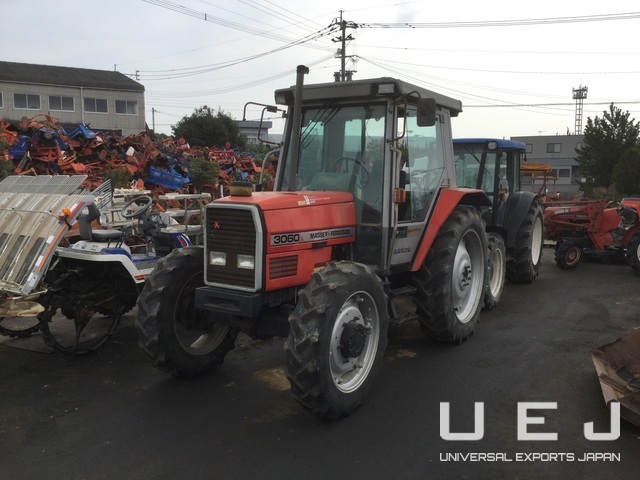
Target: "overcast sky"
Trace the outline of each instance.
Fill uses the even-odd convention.
[[[346,52],[358,61],[347,65],[357,79],[385,76],[398,77],[461,100],[465,111],[452,122],[455,137],[482,136],[504,137],[575,132],[575,105],[571,89],[585,86],[589,89],[582,118],[601,116],[611,102],[640,120],[640,44],[640,6],[636,0],[595,1],[543,0],[516,2],[509,0],[433,0],[419,1],[389,0],[312,1],[302,0],[72,0],[3,0],[2,60],[9,61],[110,70],[136,76],[146,89],[146,121],[158,131],[170,134],[172,125],[204,104],[241,119],[246,102],[273,104],[273,90],[294,84],[296,65],[309,65],[308,83],[332,81],[341,64],[335,57],[338,33],[328,34],[328,28],[342,11],[343,19],[359,26],[347,32],[354,38]],[[259,119],[261,108],[249,107],[246,120]],[[274,132],[282,129],[282,122],[274,118]]]

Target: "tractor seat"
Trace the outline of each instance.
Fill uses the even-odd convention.
[[[96,229],[91,232],[92,239],[96,241],[101,241],[118,240],[122,238],[123,234],[122,230],[112,229]]]

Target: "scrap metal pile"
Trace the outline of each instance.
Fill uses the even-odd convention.
[[[122,137],[110,132],[93,131],[87,125],[79,125],[68,133],[54,116],[40,114],[30,119],[25,117],[20,123],[0,122],[0,145],[5,174],[24,175],[87,175],[86,187],[92,189],[114,176],[138,188],[146,188],[158,195],[168,192],[191,192],[197,189],[218,197],[226,191],[230,182],[234,180],[244,180],[258,183],[261,176],[261,168],[252,157],[231,149],[228,143],[224,148],[192,147],[182,138],[177,139],[169,137],[158,139],[146,133]],[[217,168],[198,169],[194,166],[203,162],[213,162]],[[271,161],[264,178],[272,178],[274,166]],[[207,177],[198,176],[197,170],[207,172]]]

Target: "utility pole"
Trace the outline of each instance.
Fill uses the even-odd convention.
[[[346,71],[346,62],[347,58],[346,51],[347,42],[354,40],[352,34],[346,35],[346,28],[356,29],[358,25],[353,22],[349,22],[343,19],[343,11],[340,9],[340,17],[338,21],[340,28],[340,36],[331,40],[336,43],[340,42],[341,47],[337,51],[336,59],[339,55],[341,62],[341,67],[340,71],[334,73],[334,78],[336,82],[341,81],[343,82],[351,79],[354,72],[353,70]]]
[[[152,107],[152,129],[155,133],[155,109],[156,108]]]

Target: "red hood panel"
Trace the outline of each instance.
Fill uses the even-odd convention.
[[[229,202],[234,203],[257,204],[264,211],[288,209],[297,207],[329,205],[339,203],[351,203],[355,200],[351,193],[341,192],[308,191],[302,192],[255,192],[250,197],[234,196],[223,197],[214,201],[220,203]]]

